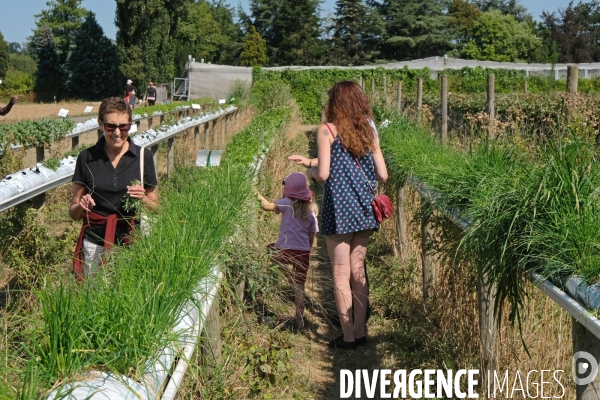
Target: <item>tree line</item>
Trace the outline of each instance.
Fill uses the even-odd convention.
[[[36,18],[36,28],[26,44],[6,43],[0,35],[0,79],[6,79],[5,86],[17,91],[27,87],[52,96],[88,99],[96,99],[121,92],[124,79],[133,79],[136,87],[145,87],[148,81],[171,82],[174,77],[184,76],[188,55],[217,64],[253,66],[320,65],[354,66],[446,55],[469,59],[514,62],[600,62],[600,3],[596,0],[576,3],[572,0],[565,9],[543,12],[538,21],[516,0],[336,0],[334,13],[321,18],[320,0],[250,0],[249,12],[231,7],[222,0],[116,0],[116,41],[108,40],[92,13],[81,6],[82,0],[51,0]]]

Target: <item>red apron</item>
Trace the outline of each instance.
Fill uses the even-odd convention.
[[[84,214],[82,226],[76,247],[73,262],[73,268],[76,279],[79,283],[84,281],[83,259],[83,241],[85,234],[85,230],[92,225],[101,225],[106,227],[104,238],[104,251],[106,252],[112,248],[116,240],[116,232],[118,220],[116,213],[107,216],[103,216],[92,211]],[[129,232],[133,231],[135,226],[133,222],[126,221],[129,226]],[[129,244],[131,239],[127,236],[125,243]]]

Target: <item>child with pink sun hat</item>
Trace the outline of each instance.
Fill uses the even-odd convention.
[[[262,195],[258,195],[261,201],[262,210],[271,211],[282,215],[277,242],[268,245],[272,261],[283,266],[292,264],[292,271],[285,269],[287,275],[294,292],[295,300],[295,325],[300,328],[304,327],[303,313],[305,305],[304,288],[308,270],[311,250],[318,227],[317,217],[318,207],[312,200],[312,194],[309,189],[305,175],[298,171],[287,176],[283,182],[284,188],[283,198],[272,202],[265,199]]]

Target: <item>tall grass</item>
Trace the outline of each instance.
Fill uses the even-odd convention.
[[[383,150],[395,179],[401,182],[413,173],[444,195],[436,202],[443,207],[461,209],[464,217],[472,221],[472,225],[462,240],[462,244],[473,258],[475,267],[488,274],[493,282],[498,285],[497,310],[501,314],[506,299],[510,303],[509,318],[511,322],[520,321],[525,295],[524,275],[531,271],[538,271],[558,283],[567,275],[576,274],[583,275],[589,283],[600,278],[599,246],[600,230],[599,198],[600,164],[592,146],[573,138],[561,136],[554,142],[539,143],[531,154],[497,142],[473,144],[466,152],[442,146],[428,131],[401,118],[395,118],[390,126],[381,132]]]

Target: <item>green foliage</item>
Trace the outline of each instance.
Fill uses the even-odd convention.
[[[240,65],[245,66],[261,66],[267,64],[266,40],[262,39],[260,35],[256,30],[254,26],[251,26],[250,30],[245,37],[240,56]]]
[[[281,106],[279,108],[270,110],[262,114],[260,118],[256,118],[241,132],[235,135],[231,140],[223,157],[222,162],[223,165],[248,165],[256,159],[257,154],[261,155],[265,153],[276,134],[281,131],[291,118],[291,113],[289,108]]]
[[[213,7],[206,1],[199,1],[190,5],[189,13],[184,15],[178,29],[178,36],[179,44],[177,50],[175,62],[177,66],[177,71],[183,71],[189,55],[193,55],[196,60],[204,59],[207,62],[212,62],[217,63],[220,56],[220,52],[227,44],[230,39],[224,31],[218,21],[213,15]]]
[[[267,46],[267,58],[273,60],[274,55],[275,33],[273,23],[278,12],[280,4],[280,0],[250,0],[249,5],[251,14],[247,15],[243,10],[240,10],[240,23],[243,27],[245,32],[249,32],[252,26],[254,26],[256,30],[266,42]]]
[[[309,123],[316,123],[320,122],[321,111],[327,100],[327,91],[337,82],[344,80],[353,80],[358,82],[361,75],[366,83],[367,91],[370,91],[370,84],[371,78],[375,78],[376,88],[382,88],[384,74],[388,82],[388,90],[391,90],[391,82],[402,80],[404,84],[404,90],[416,90],[416,77],[424,77],[424,89],[429,90],[439,87],[437,81],[431,80],[427,69],[421,70],[411,70],[407,68],[396,70],[389,70],[378,68],[373,70],[335,69],[295,71],[288,70],[280,71],[264,71],[256,68],[253,72],[253,79],[254,85],[264,82],[264,85],[269,85],[269,81],[275,82],[280,79],[290,87],[292,95],[298,104],[304,119]]]
[[[9,96],[21,94],[24,94],[34,89],[34,76],[30,74],[16,70],[10,67],[6,76],[0,88],[0,96]]]
[[[57,51],[61,65],[65,64],[72,38],[81,25],[88,12],[85,8],[81,7],[82,0],[51,0],[46,2],[47,10],[42,10],[40,14],[36,14],[36,28],[34,31],[34,37],[42,34],[41,30],[49,27],[56,41]],[[38,60],[42,60],[43,54],[39,54],[39,47],[34,43]]]
[[[507,15],[514,17],[517,21],[521,22],[526,21],[531,19],[531,15],[527,13],[527,9],[516,0],[475,0],[474,3],[477,7],[477,8],[483,12],[487,12],[493,10],[499,10],[502,14]]]
[[[69,156],[73,157],[77,157],[78,154],[82,151],[93,146],[94,146],[94,144],[90,144],[88,145],[83,144],[78,147],[70,150],[64,153],[63,156],[65,158],[69,157]]]
[[[237,65],[242,46],[243,36],[239,25],[234,20],[235,14],[234,9],[223,0],[214,0],[209,4],[212,16],[219,26],[222,33],[226,38],[225,44],[219,47],[215,60],[215,63],[227,65]]]
[[[132,212],[136,214],[136,215],[140,215],[143,210],[143,204],[142,199],[136,198],[132,198],[127,192],[123,197],[122,204],[123,202],[123,209],[127,212]],[[130,183],[131,186],[140,185],[142,181],[135,180]]]
[[[319,65],[323,64],[321,57],[322,53],[322,45],[320,41],[320,21],[317,10],[318,0],[282,0],[273,20],[273,40],[272,45],[275,52],[270,62],[275,65]]]
[[[468,34],[470,38],[461,51],[463,56],[470,59],[495,61],[504,62],[512,62],[525,61],[531,58],[531,55],[541,43],[531,28],[526,22],[519,22],[511,15],[504,15],[498,10],[492,10],[484,13],[475,21],[471,30]]]
[[[558,139],[531,146],[526,150],[499,142],[472,144],[468,152],[461,153],[439,143],[428,130],[413,125],[406,120],[395,118],[390,126],[381,130],[382,148],[392,176],[398,182],[404,182],[411,174],[418,177],[443,196],[436,199],[436,206],[448,210],[461,210],[461,216],[470,221],[472,227],[466,233],[461,245],[467,250],[474,269],[486,272],[498,289],[495,307],[501,314],[503,305],[508,300],[510,321],[520,323],[525,296],[524,274],[538,270],[543,275],[557,280],[574,273],[583,275],[589,283],[600,279],[600,246],[596,238],[600,236],[600,203],[597,189],[600,182],[600,163],[592,145],[586,144],[563,128],[559,128]]]
[[[181,72],[175,70],[175,57],[180,25],[183,21],[189,21],[188,16],[193,2],[189,0],[117,0],[115,23],[117,27],[117,38],[118,54],[121,61],[119,68],[124,77],[133,80],[136,87],[140,87],[150,81],[159,82],[170,82],[176,74]]]
[[[279,383],[287,382],[292,378],[291,357],[291,349],[285,348],[281,348],[275,344],[269,342],[269,347],[266,349],[260,346],[254,345],[248,349],[248,355],[246,365],[242,374],[241,379],[249,383],[250,389],[250,395],[254,396],[262,394],[265,390]]]
[[[25,211],[18,225],[13,227],[14,236],[6,238],[8,231],[3,231],[3,262],[15,272],[20,287],[25,291],[39,286],[45,276],[53,270],[56,266],[69,260],[68,254],[72,251],[72,245],[73,237],[67,233],[58,239],[50,233],[47,226],[40,223],[37,209],[30,208]],[[5,224],[9,221],[3,220],[3,228],[8,228]]]
[[[9,64],[9,56],[8,45],[3,36],[1,32],[0,33],[0,79],[4,79],[8,70]]]
[[[118,60],[116,48],[104,34],[102,29],[95,19],[95,15],[90,12],[81,26],[75,33],[71,41],[70,51],[65,64],[65,72],[63,86],[67,97],[88,100],[101,100],[112,95],[118,94],[120,90],[118,75]]]
[[[336,6],[335,17],[331,28],[333,33],[328,54],[330,58],[329,63],[342,66],[351,65],[363,65],[366,61],[370,61],[378,54],[377,49],[377,41],[383,32],[383,27],[381,22],[373,9],[366,6],[362,0],[336,0]]]
[[[37,64],[35,60],[31,56],[22,54],[15,53],[11,53],[9,61],[10,67],[18,71],[33,75],[37,69]]]
[[[442,56],[452,49],[450,32],[448,28],[451,19],[445,12],[446,4],[441,0],[385,0],[376,6],[385,23],[385,33],[381,44],[383,59],[408,60],[423,58],[431,56]]]
[[[20,144],[24,146],[39,146],[51,143],[63,137],[68,131],[72,130],[74,126],[74,122],[68,118],[64,121],[51,118],[44,118],[34,121],[23,121],[12,124],[0,124],[0,145],[5,146],[11,144]]]
[[[54,37],[51,30],[47,27],[43,27],[33,36],[33,43],[36,49],[36,57],[38,61],[38,68],[35,74],[36,79],[35,90],[41,92],[45,93],[47,97],[60,96],[61,92],[61,84],[63,73],[63,69],[61,64]]]
[[[54,171],[56,171],[60,166],[60,161],[59,159],[55,157],[50,157],[52,158],[45,159],[42,163],[44,166],[45,167]]]
[[[543,13],[540,29],[544,37],[547,51],[552,51],[552,45],[556,48],[558,56],[558,62],[569,63],[583,63],[600,61],[600,47],[599,43],[600,33],[600,27],[597,22],[600,15],[600,5],[599,1],[579,2],[571,1],[565,9],[559,9],[558,13]]]

